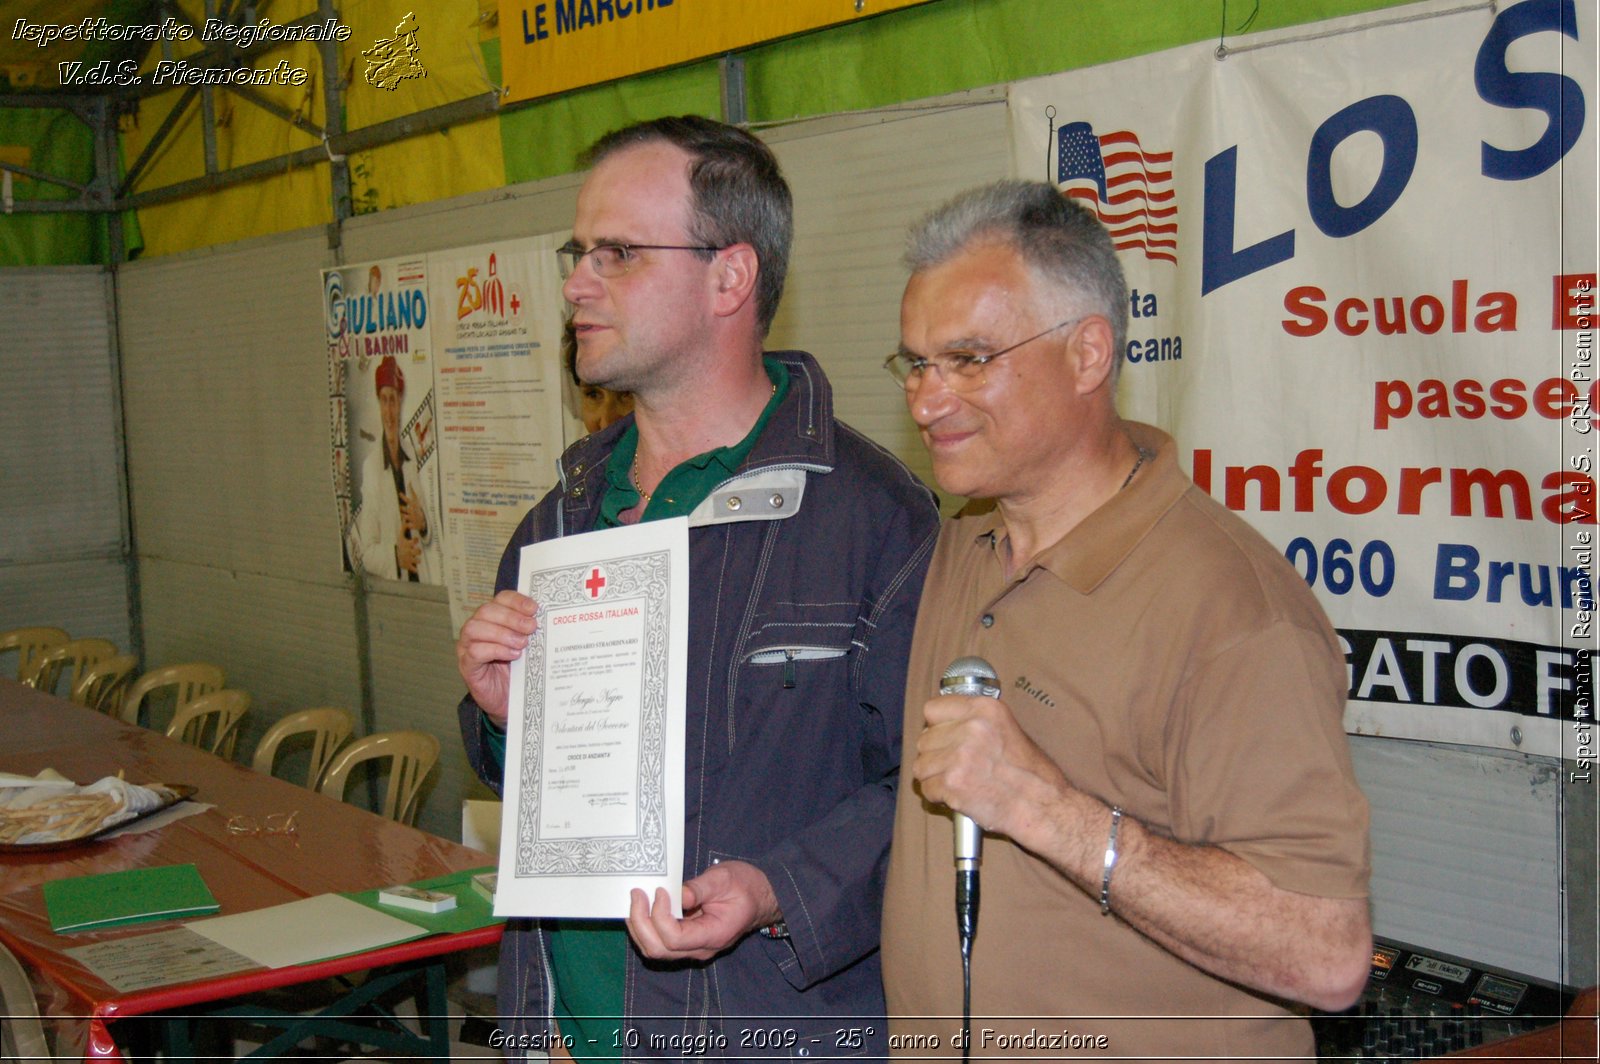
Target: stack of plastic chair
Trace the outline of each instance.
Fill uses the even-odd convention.
[[[136,655],[128,654],[107,658],[88,667],[72,689],[71,700],[88,708],[113,715],[119,715],[127,692],[138,666]]]
[[[330,761],[354,730],[355,720],[349,711],[335,707],[318,707],[288,714],[272,725],[257,746],[252,759],[252,767],[255,771],[270,775],[280,746],[288,738],[301,735],[311,735],[310,761],[305,787],[315,789]]]
[[[123,703],[119,718],[130,724],[142,724],[141,716],[145,702],[152,694],[170,691],[174,701],[174,714],[202,694],[221,689],[224,685],[223,671],[214,665],[198,663],[167,666],[149,671],[131,685]]]
[[[252,703],[250,696],[242,690],[223,689],[203,694],[179,707],[166,730],[166,736],[208,751],[226,759],[232,758],[240,722]]]
[[[324,794],[343,801],[349,773],[357,764],[377,759],[389,759],[388,786],[382,809],[382,816],[407,824],[413,824],[417,810],[417,796],[422,782],[437,760],[441,744],[434,735],[420,731],[393,731],[376,733],[354,741],[340,752],[329,766],[318,790]]]
[[[110,641],[98,638],[68,639],[44,651],[40,656],[31,681],[32,686],[47,693],[55,693],[61,677],[65,674],[68,678],[67,691],[72,692],[81,681],[86,670],[100,661],[117,655],[117,647]]]
[[[38,667],[39,659],[43,652],[68,640],[68,633],[62,629],[48,626],[17,627],[0,633],[0,655],[12,650],[19,652],[16,679],[24,683],[30,682]]]

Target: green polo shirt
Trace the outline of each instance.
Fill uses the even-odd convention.
[[[548,940],[554,987],[553,1011],[563,1034],[573,1037],[572,1057],[580,1061],[621,1057],[623,1048],[624,985],[628,940],[625,926],[619,920],[551,920]],[[639,520],[646,521],[688,515],[720,484],[737,473],[789,389],[789,372],[781,362],[764,357],[764,367],[775,388],[771,398],[747,435],[739,443],[694,456],[670,470],[652,494]],[[632,482],[631,469],[638,446],[638,430],[631,424],[618,440],[605,469],[606,484],[596,528],[614,528],[624,523],[621,515],[638,504],[642,498]],[[488,730],[493,751],[504,764],[504,735],[491,725]]]

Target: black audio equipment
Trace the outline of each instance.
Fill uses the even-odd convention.
[[[1368,985],[1356,1005],[1342,1013],[1313,1015],[1319,1059],[1393,1061],[1429,1059],[1496,1042],[1561,1022],[1576,993],[1549,983],[1434,951],[1376,939]]]

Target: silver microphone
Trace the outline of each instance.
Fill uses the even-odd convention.
[[[954,825],[956,888],[955,905],[958,932],[964,968],[968,964],[977,927],[980,896],[979,868],[982,854],[982,829],[968,816],[952,810]],[[1001,693],[993,667],[981,657],[967,656],[955,660],[945,672],[940,682],[940,695],[968,695],[998,698]]]
[[[973,656],[957,658],[944,673],[939,685],[941,695],[968,695],[998,698],[1001,694],[995,670],[984,658]],[[958,870],[973,870],[981,863],[982,849],[982,829],[969,817],[956,811],[954,815],[955,831],[955,863]]]

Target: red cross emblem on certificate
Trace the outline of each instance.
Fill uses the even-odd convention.
[[[587,589],[591,598],[598,599],[607,582],[606,575],[600,567],[594,567],[589,576],[584,582],[583,586]]]

